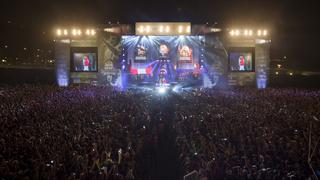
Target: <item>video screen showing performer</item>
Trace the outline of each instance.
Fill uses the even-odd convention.
[[[184,45],[183,46],[179,46],[178,50],[179,56],[179,61],[181,62],[192,63],[192,59],[193,53],[192,48],[188,47],[190,46]]]
[[[253,60],[252,53],[250,52],[233,52],[229,53],[229,58],[230,70],[233,71],[248,72],[253,71]]]
[[[137,45],[135,52],[135,61],[139,62],[143,61],[142,62],[147,60],[147,48],[145,46],[141,45]]]
[[[78,72],[86,72],[97,71],[97,54],[95,53],[73,53],[73,71]]]
[[[168,47],[166,44],[160,44],[159,48],[160,58],[161,59],[167,59],[169,54],[170,49]]]

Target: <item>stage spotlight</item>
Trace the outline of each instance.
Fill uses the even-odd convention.
[[[56,34],[59,36],[61,36],[61,30],[59,29],[58,28]]]
[[[72,35],[76,36],[77,34],[77,30],[75,29],[72,30]]]
[[[186,29],[187,33],[189,33],[191,32],[191,27],[189,26],[187,26],[187,31]]]
[[[268,35],[267,34],[267,30],[264,30],[263,33],[264,36]]]
[[[245,36],[248,36],[249,35],[248,30],[245,30],[244,33]]]
[[[66,29],[64,29],[63,33],[65,36],[68,35],[68,30]]]
[[[149,33],[151,30],[150,26],[147,26],[146,28],[146,32]]]
[[[166,88],[164,87],[159,87],[158,89],[158,93],[161,94],[165,94],[166,92]]]
[[[166,26],[166,31],[167,33],[170,32],[170,27],[168,26]]]
[[[234,30],[232,30],[229,32],[231,36],[234,36],[235,33]]]
[[[180,25],[178,29],[179,33],[182,33],[183,29],[182,25],[181,27]]]
[[[160,32],[162,33],[164,29],[164,27],[162,26],[160,26],[159,29]]]
[[[260,36],[262,35],[262,31],[260,30],[258,30],[257,35]]]
[[[91,34],[92,36],[96,34],[96,31],[93,29],[91,29]]]
[[[173,87],[172,90],[173,92],[178,93],[182,92],[182,86],[178,85],[177,85]]]
[[[240,31],[239,30],[235,30],[235,35],[238,36],[240,35]]]
[[[86,31],[86,35],[90,35],[90,30],[88,28]]]
[[[144,32],[144,27],[142,26],[141,25],[138,29],[139,32],[142,33]]]

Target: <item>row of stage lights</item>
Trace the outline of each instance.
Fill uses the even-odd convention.
[[[253,30],[249,30],[247,29],[243,30],[235,29],[235,30],[233,29],[229,31],[230,36],[245,36],[249,37],[254,35],[253,32]],[[256,32],[256,36],[263,37],[261,36],[266,36],[268,35],[268,31],[266,30],[257,30]]]
[[[56,31],[56,35],[59,36],[68,36],[69,34],[69,33],[74,36],[81,36],[82,34],[82,30],[80,29],[73,29],[69,31],[68,29],[57,29]],[[87,35],[90,36],[94,36],[96,34],[96,30],[92,29],[87,29],[83,32]]]
[[[138,30],[140,34],[141,33],[151,33],[152,31],[152,27],[148,25],[146,26],[139,26]],[[191,27],[189,26],[178,26],[177,32],[182,33],[190,33],[191,31]],[[170,26],[159,26],[158,28],[158,32],[163,33],[170,33]]]

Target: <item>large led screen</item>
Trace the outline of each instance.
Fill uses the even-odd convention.
[[[97,72],[98,69],[97,68],[98,59],[97,48],[79,47],[80,48],[72,48],[71,51],[71,61],[70,65],[72,73],[73,72]]]
[[[234,48],[229,50],[229,67],[230,71],[237,72],[253,72],[254,70],[254,49],[252,48]]]

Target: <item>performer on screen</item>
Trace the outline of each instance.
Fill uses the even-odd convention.
[[[169,53],[169,49],[168,48],[165,44],[161,44],[160,47],[159,51],[162,58],[166,58],[168,53]]]
[[[84,66],[83,70],[85,71],[89,71],[90,62],[88,56],[84,56],[83,61],[83,68]]]
[[[159,84],[162,85],[166,84],[167,82],[166,77],[165,77],[167,73],[167,71],[163,65],[160,70],[159,77]]]
[[[239,69],[240,71],[244,71],[245,70],[244,66],[245,68],[245,61],[244,56],[240,55],[242,56],[239,56],[239,61],[238,59],[239,63]]]

